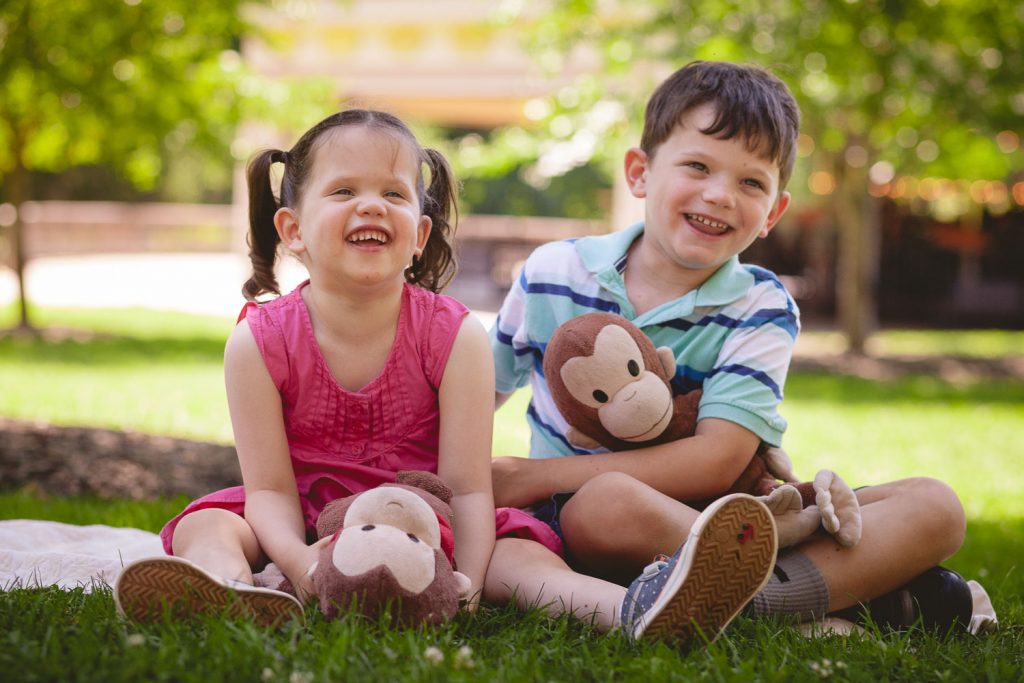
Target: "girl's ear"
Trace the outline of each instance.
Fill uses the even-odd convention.
[[[278,209],[274,216],[274,224],[282,244],[287,248],[294,253],[301,253],[305,250],[305,246],[302,240],[300,227],[296,213],[290,207],[283,207]]]
[[[634,197],[641,198],[646,198],[646,190],[647,168],[649,160],[648,156],[642,149],[634,147],[627,150],[624,160],[624,168],[626,180],[631,193]]]
[[[426,215],[421,215],[417,229],[417,239],[415,251],[416,256],[421,255],[430,235],[432,227],[432,219]]]

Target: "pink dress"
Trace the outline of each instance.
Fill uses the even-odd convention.
[[[286,433],[307,534],[314,534],[316,519],[327,502],[394,481],[396,472],[404,469],[437,472],[440,416],[437,394],[451,348],[468,309],[456,300],[406,283],[404,288],[394,344],[380,374],[359,391],[351,392],[337,384],[315,339],[309,314],[301,293],[308,280],[287,295],[260,305],[250,303],[242,310],[275,385],[280,392]],[[186,515],[201,509],[222,508],[244,516],[245,491],[242,485],[214,492],[194,501],[165,525],[160,534],[166,552],[172,555],[171,542],[176,524]],[[549,527],[519,510],[501,509],[498,514],[499,534],[535,539],[560,553],[561,542]]]

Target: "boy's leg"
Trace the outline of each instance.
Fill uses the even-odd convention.
[[[894,591],[955,553],[962,543],[965,527],[963,510],[953,490],[935,479],[917,478],[869,487],[858,491],[864,527],[861,542],[853,548],[840,548],[831,537],[822,535],[792,549],[786,561],[806,580],[775,579],[753,603],[758,614],[806,613],[805,593],[827,592],[814,612],[839,610]],[[639,569],[644,563],[643,557],[663,552],[685,536],[684,528],[693,511],[627,475],[603,475],[582,488],[563,508],[561,522],[567,545],[586,571],[599,571],[602,564],[615,569],[614,581]]]
[[[498,539],[485,581],[484,599],[503,603],[514,598],[521,609],[537,605],[553,615],[571,612],[582,618],[591,618],[602,632],[621,626],[634,638],[671,638],[686,646],[699,630],[712,641],[768,579],[775,558],[776,542],[773,518],[763,504],[746,495],[725,497],[695,520],[691,535],[672,557],[650,564],[626,591],[619,585],[574,572],[562,559],[540,544],[520,539]]]
[[[560,514],[560,522],[565,542],[577,567],[586,573],[625,585],[657,555],[670,555],[686,538],[700,513],[626,474],[613,472],[600,475],[590,480],[564,504]]]
[[[860,543],[851,548],[841,548],[829,537],[818,537],[796,547],[818,568],[824,577],[830,594],[829,611],[841,609],[875,598],[897,589],[954,554],[962,545],[965,533],[965,518],[963,509],[955,493],[949,486],[935,479],[915,478],[859,489],[857,493],[861,506],[864,532]]]

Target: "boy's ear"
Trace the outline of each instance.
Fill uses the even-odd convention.
[[[784,191],[781,193],[767,217],[764,225],[758,236],[762,238],[766,237],[774,227],[785,212],[790,203],[791,197],[790,193]]]
[[[625,153],[624,164],[625,175],[628,186],[632,195],[638,198],[646,198],[646,192],[647,168],[649,159],[647,154],[640,148],[635,147],[630,149]]]

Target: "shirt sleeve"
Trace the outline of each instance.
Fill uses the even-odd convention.
[[[738,326],[724,342],[712,371],[704,383],[704,391],[699,410],[699,419],[710,417],[725,419],[745,427],[769,445],[780,446],[787,423],[778,412],[799,326],[799,310],[785,289],[757,298]]]
[[[528,279],[529,259],[507,294],[490,332],[491,347],[494,358],[496,375],[496,390],[501,393],[510,393],[526,385],[529,381],[534,354],[529,342],[527,329]]]

